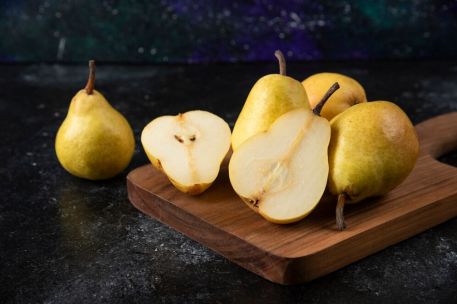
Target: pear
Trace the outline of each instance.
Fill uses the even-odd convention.
[[[89,63],[89,78],[85,89],[79,91],[72,99],[67,116],[58,130],[55,142],[55,150],[60,164],[70,173],[79,177],[91,180],[107,179],[113,177],[125,169],[131,160],[134,151],[135,143],[133,132],[127,120],[107,102],[103,95],[94,89],[95,73],[95,63],[92,59]]]
[[[281,51],[277,50],[275,54],[279,62],[280,74],[273,74],[267,75],[259,79],[252,88],[246,100],[242,110],[234,126],[232,137],[232,149],[235,150],[247,139],[259,133],[266,131],[278,117],[294,109],[301,108],[310,109],[306,93],[300,82],[290,77],[286,76],[286,65],[284,57]]]
[[[332,95],[322,110],[321,116],[330,120],[335,116],[352,106],[356,104],[367,102],[365,91],[361,84],[354,79],[344,75],[336,73],[318,73],[309,77],[302,82],[307,94],[311,108],[314,108],[319,102],[321,97],[332,83],[338,82],[340,86],[340,89]]]
[[[331,193],[338,196],[336,215],[337,227],[340,231],[345,228],[343,210],[345,203],[357,203],[366,198],[385,194],[400,184],[407,177],[414,167],[419,153],[419,143],[414,127],[406,114],[396,104],[386,101],[376,101],[354,105],[331,120],[332,135],[329,147],[329,164],[330,168],[328,186]]]
[[[295,222],[307,216],[316,206],[320,200],[325,190],[328,176],[328,146],[330,139],[330,124],[327,119],[318,116],[320,110],[327,99],[338,87],[337,82],[324,97],[321,104],[314,112],[304,108],[292,110],[278,118],[267,131],[260,133],[249,138],[234,151],[229,164],[229,178],[234,190],[249,207],[270,222],[284,224]]]
[[[206,190],[214,181],[218,175],[221,163],[227,154],[230,148],[231,131],[227,123],[221,118],[209,112],[197,110],[174,116],[161,116],[150,122],[143,130],[141,140],[145,151],[152,164],[166,175],[172,184],[180,191],[193,195],[199,194]]]

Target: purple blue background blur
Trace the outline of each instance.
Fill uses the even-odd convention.
[[[281,48],[290,60],[385,59],[457,58],[457,0],[412,0],[394,1],[390,0],[354,1],[328,0],[317,1],[303,0],[281,1],[266,0],[260,1],[199,1],[173,0],[151,1],[115,0],[96,1],[90,0],[38,0],[34,1],[12,0],[1,0],[0,5],[0,61],[13,62],[47,61],[84,62],[90,57],[100,61],[123,62],[169,62],[173,63],[254,61],[271,60],[274,49]]]

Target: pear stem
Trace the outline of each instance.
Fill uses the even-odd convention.
[[[89,95],[93,94],[95,78],[95,62],[94,60],[90,60],[89,63],[89,74],[87,83],[85,89],[87,94]]]
[[[279,67],[280,75],[286,76],[286,62],[285,58],[283,54],[280,50],[276,50],[274,54],[276,58],[277,58],[279,63]]]
[[[320,113],[323,107],[328,100],[335,91],[337,91],[340,87],[338,82],[335,82],[328,90],[317,105],[315,107],[312,112],[316,115],[320,116]]]
[[[336,223],[337,229],[341,231],[345,229],[346,227],[346,225],[344,219],[344,215],[343,210],[344,212],[344,206],[347,200],[348,200],[348,196],[344,193],[343,193],[339,195],[338,198],[336,209]]]

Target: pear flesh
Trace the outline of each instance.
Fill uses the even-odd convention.
[[[275,74],[267,75],[259,79],[252,88],[247,98],[233,129],[232,140],[232,147],[234,151],[247,139],[257,134],[268,130],[277,118],[290,111],[299,108],[310,109],[307,96],[305,90],[300,82],[292,78],[285,75],[285,62],[284,57],[279,50],[274,54],[279,58],[281,74]]]
[[[289,223],[297,221],[303,218],[313,210],[318,203],[326,187],[329,167],[328,162],[327,151],[330,138],[330,126],[327,120],[316,115],[312,111],[304,109],[299,109],[288,112],[277,119],[268,131],[255,135],[246,141],[234,151],[229,164],[229,175],[231,183],[235,191],[248,206],[268,220],[275,223]]]
[[[329,163],[330,167],[328,187],[331,193],[339,196],[337,223],[338,229],[342,230],[345,226],[342,216],[342,209],[345,202],[356,203],[368,197],[377,196],[385,194],[403,182],[415,166],[419,151],[419,142],[413,125],[405,113],[395,104],[385,101],[377,101],[355,105],[335,117],[331,122],[332,135],[329,147]]]
[[[190,194],[198,194],[204,191],[211,185],[218,175],[221,163],[230,148],[231,131],[227,123],[219,117],[209,112],[196,110],[173,116],[165,116],[159,117],[150,122],[144,129],[141,136],[141,140],[146,153],[154,166],[165,173],[173,185],[183,192]]]

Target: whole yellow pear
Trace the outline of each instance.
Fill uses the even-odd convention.
[[[331,193],[338,196],[337,215],[337,226],[340,230],[344,229],[343,207],[345,203],[356,203],[368,197],[377,196],[385,194],[403,182],[415,166],[419,151],[419,143],[414,127],[406,114],[396,104],[386,101],[375,101],[354,105],[331,120],[331,138],[329,148],[329,175],[328,186]]]
[[[300,82],[290,77],[286,76],[286,68],[284,56],[280,51],[276,51],[275,54],[279,61],[280,67],[280,74],[273,74],[267,75],[259,79],[252,88],[248,96],[241,112],[235,124],[232,134],[232,149],[235,150],[247,139],[259,133],[267,131],[276,119],[287,112],[299,108],[310,109],[306,93]],[[321,96],[326,92],[323,92]]]
[[[324,72],[312,75],[302,82],[308,97],[311,108],[314,108],[318,103],[323,95],[333,83],[338,82],[340,86],[339,90],[333,94],[322,109],[321,116],[330,120],[335,116],[352,106],[356,104],[367,102],[365,91],[359,82],[352,78],[341,74]]]
[[[135,145],[133,131],[125,118],[107,102],[103,95],[94,89],[95,71],[95,62],[89,61],[90,70],[89,79],[85,89],[79,91],[72,99],[67,116],[57,132],[55,148],[58,159],[61,164],[69,173],[82,178],[93,180],[107,179],[116,175],[126,168],[132,157]]]

